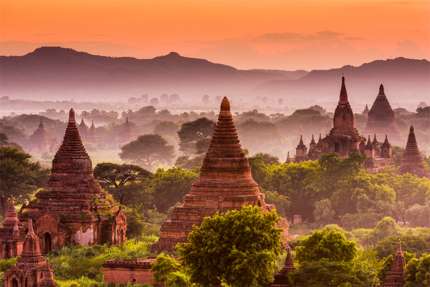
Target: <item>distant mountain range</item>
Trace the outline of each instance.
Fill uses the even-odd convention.
[[[0,96],[14,96],[26,99],[52,99],[97,100],[103,99],[116,100],[125,100],[129,97],[147,93],[151,95],[158,95],[162,93],[176,93],[198,99],[205,94],[216,96],[226,95],[235,96],[272,96],[296,103],[311,101],[322,102],[333,101],[333,97],[338,95],[340,76],[345,74],[352,101],[370,101],[376,96],[380,82],[385,83],[387,96],[397,102],[430,99],[430,61],[402,58],[374,61],[357,67],[347,66],[338,69],[305,71],[264,70],[263,69],[241,70],[228,65],[213,63],[204,59],[184,57],[174,52],[151,59],[139,59],[128,57],[110,57],[94,55],[60,47],[41,47],[28,54],[21,56],[0,56]]]

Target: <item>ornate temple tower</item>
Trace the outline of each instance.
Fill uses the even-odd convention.
[[[295,158],[295,162],[301,162],[307,160],[307,148],[305,144],[304,146],[303,138],[304,137],[300,136],[299,144],[297,145],[296,150]]]
[[[24,240],[24,235],[21,231],[22,229],[14,206],[11,201],[6,204],[8,204],[5,218],[0,229],[0,258],[4,259],[19,256],[21,253]]]
[[[53,272],[48,263],[42,255],[38,236],[34,233],[33,226],[31,219],[30,219],[27,225],[28,231],[24,242],[23,251],[16,264],[16,265],[7,271],[4,276],[4,287],[26,287],[30,286],[35,287],[51,287],[56,286],[53,276]]]
[[[426,173],[424,167],[423,159],[418,148],[413,126],[411,126],[406,147],[403,155],[400,170],[401,173],[410,173],[414,174],[418,176],[426,176]]]
[[[311,141],[309,147],[308,158],[311,160],[315,160],[319,158],[320,154],[320,152],[318,150],[318,146],[316,142],[315,143],[314,135],[312,135]],[[321,139],[320,137],[319,142]]]
[[[401,247],[401,243],[399,246],[395,255],[394,261],[390,269],[387,273],[385,277],[383,282],[382,287],[403,287],[404,283],[404,274],[405,260],[403,252]]]
[[[205,216],[209,216],[219,211],[223,212],[233,209],[238,209],[245,205],[256,205],[265,208],[269,208],[264,201],[264,197],[258,185],[252,177],[249,163],[241,147],[233,120],[228,99],[224,97],[222,101],[218,119],[209,148],[202,165],[200,176],[193,184],[190,191],[185,196],[182,203],[173,209],[165,222],[161,226],[159,241],[153,247],[153,251],[173,251],[175,246],[179,242],[184,242],[193,225],[199,225]]]
[[[288,280],[288,274],[294,271],[295,269],[293,259],[291,252],[291,248],[287,243],[286,248],[287,256],[285,260],[283,268],[275,275],[274,282],[269,286],[272,287],[286,287],[290,286]]]
[[[376,154],[379,156],[381,152],[381,145],[377,139],[377,137],[375,133],[373,139],[372,144],[375,151],[375,155]]]
[[[354,115],[349,102],[344,77],[342,77],[341,91],[340,92],[339,101],[335,111],[333,123],[334,125],[329,134],[323,140],[323,153],[336,153],[340,156],[345,157],[351,153],[359,151],[359,145],[362,139],[354,125]]]
[[[387,134],[383,143],[381,146],[381,157],[384,158],[391,158],[392,156],[392,148],[390,143],[388,139],[388,138]]]
[[[22,207],[19,217],[22,222],[30,218],[34,220],[36,232],[41,239],[43,251],[45,253],[71,243],[85,245],[96,243],[120,243],[124,241],[127,227],[125,215],[114,201],[110,199],[93,176],[92,163],[82,143],[78,129],[76,125],[74,112],[71,108],[69,115],[69,120],[63,142],[56,154],[53,161],[51,173],[47,189],[37,192],[35,200],[31,201],[29,205]]]
[[[389,134],[392,139],[398,137],[398,130],[395,121],[395,114],[385,94],[384,90],[384,86],[381,84],[379,88],[379,92],[368,114],[368,119],[366,127],[366,131],[370,133],[377,133],[378,135]]]

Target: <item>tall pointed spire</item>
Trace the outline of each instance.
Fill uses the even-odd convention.
[[[340,95],[338,104],[336,108],[333,121],[334,125],[332,132],[336,132],[338,134],[348,134],[348,136],[353,137],[358,139],[358,133],[354,126],[354,115],[351,107],[349,102],[345,83],[345,79],[346,78],[342,77],[342,81]]]
[[[340,95],[339,100],[339,104],[347,104],[348,102],[348,97],[345,82],[345,78],[346,77],[342,76],[342,81]]]
[[[310,144],[313,145],[315,145],[316,144],[313,133],[312,135]]]
[[[381,82],[379,89],[379,94],[377,95],[385,95],[384,88],[383,84]]]
[[[405,150],[403,154],[402,162],[400,168],[400,173],[406,173],[408,172],[420,176],[425,176],[425,171],[422,157],[419,150],[413,126],[411,126],[409,132],[408,139]]]
[[[79,131],[76,125],[75,113],[72,107],[69,112],[69,119],[62,144],[56,154],[53,161],[53,168],[52,173],[59,172],[65,169],[70,173],[92,172],[92,167],[91,162],[83,144],[80,135]]]

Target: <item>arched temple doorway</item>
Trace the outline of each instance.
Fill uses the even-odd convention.
[[[43,236],[43,253],[46,254],[52,251],[52,238],[50,233],[46,232]]]

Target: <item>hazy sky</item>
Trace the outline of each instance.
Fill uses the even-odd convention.
[[[430,0],[344,0],[169,0],[0,0],[0,55],[24,54],[41,45],[60,45],[99,54],[148,58],[174,51],[187,56],[200,57],[242,68],[264,68],[305,69],[334,67],[346,64],[358,64],[375,59],[401,56],[430,59]]]

